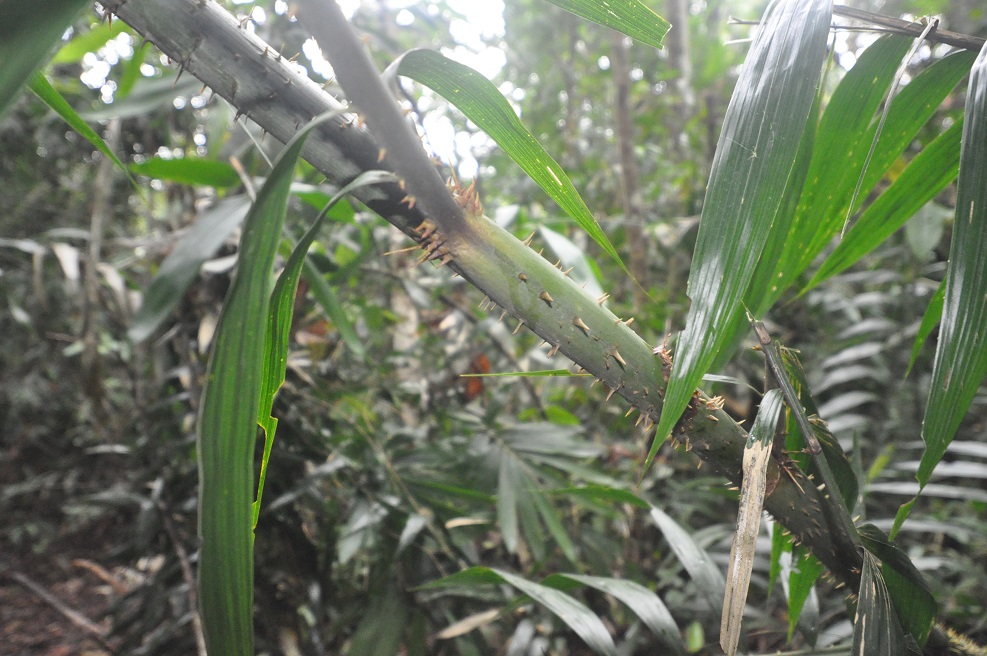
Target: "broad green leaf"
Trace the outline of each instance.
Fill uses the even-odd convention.
[[[49,53],[81,10],[89,4],[88,0],[50,0],[41,7],[36,3],[11,1],[2,4],[3,19],[0,23],[0,117],[14,100],[35,69],[45,62]]]
[[[907,371],[906,376],[909,374],[917,359],[926,340],[939,323],[941,319],[943,310],[946,283],[944,279],[939,285],[930,300],[922,319],[914,341]]]
[[[650,515],[664,535],[666,540],[680,562],[698,587],[701,594],[707,601],[714,613],[722,608],[725,594],[725,581],[719,570],[702,547],[693,540],[684,529],[662,510],[652,505]]]
[[[586,19],[621,32],[634,39],[660,49],[664,38],[671,26],[669,22],[655,13],[639,0],[548,0],[548,2]]]
[[[292,251],[272,291],[269,325],[265,336],[266,356],[257,416],[258,422],[265,434],[265,445],[261,462],[256,498],[253,508],[253,527],[256,528],[261,505],[268,464],[278,421],[271,414],[275,397],[285,381],[291,323],[297,286],[308,251],[333,206],[352,191],[361,187],[396,180],[393,174],[381,171],[364,172],[333,196],[316,218],[312,225]]]
[[[253,453],[257,431],[257,411],[265,364],[265,336],[272,285],[272,267],[281,236],[291,182],[301,149],[313,121],[287,144],[247,215],[241,237],[237,269],[220,316],[208,364],[198,423],[199,499],[199,588],[203,627],[209,652],[241,656],[253,656],[253,554],[252,509],[255,481]]]
[[[129,168],[132,173],[183,184],[211,186],[218,188],[232,187],[240,183],[240,179],[235,169],[229,163],[198,158],[163,159],[159,157],[155,157],[143,162],[131,164]]]
[[[30,80],[29,87],[41,100],[53,110],[73,129],[113,162],[120,170],[124,172],[129,180],[136,186],[135,182],[126,167],[110,149],[105,142],[81,117],[41,73],[37,73]]]
[[[731,323],[748,287],[779,210],[819,81],[831,15],[831,1],[775,0],[767,8],[728,107],[713,163],[690,274],[688,293],[692,301],[685,328],[677,342],[664,406],[647,460],[648,465],[677,422],[718,351],[730,340]]]
[[[780,390],[772,389],[763,398],[743,454],[743,472],[736,532],[732,543],[726,580],[725,597],[721,620],[720,646],[730,656],[734,656],[739,642],[742,620],[747,598],[753,565],[756,542],[759,534],[767,481],[767,471],[779,418],[785,403]]]
[[[677,654],[684,653],[684,645],[677,624],[661,599],[651,590],[635,582],[621,579],[564,573],[550,575],[541,584],[565,590],[570,588],[572,582],[590,587],[612,596],[628,606],[652,632],[662,639],[663,644]]]
[[[119,20],[113,20],[100,23],[88,31],[74,36],[71,40],[59,49],[51,59],[50,64],[57,64],[78,63],[88,53],[97,51],[111,39],[128,30],[127,25]]]
[[[616,648],[610,635],[603,623],[591,610],[570,596],[556,589],[528,580],[504,570],[485,567],[474,567],[422,586],[426,589],[455,586],[474,587],[481,585],[504,583],[511,585],[553,613],[580,637],[595,653],[616,656]]]
[[[457,108],[497,143],[577,224],[627,272],[627,268],[563,170],[523,125],[508,101],[492,83],[473,69],[445,57],[437,52],[425,49],[415,49],[405,53],[389,66],[385,74],[393,72],[411,78],[436,92]]]
[[[857,610],[854,622],[853,644],[850,652],[856,656],[900,656],[906,653],[905,638],[896,614],[876,557],[868,551],[863,551],[864,560],[858,596]]]
[[[199,272],[202,263],[214,254],[246,217],[251,205],[245,195],[224,198],[200,216],[192,227],[175,245],[163,262],[148,287],[140,307],[128,332],[128,336],[135,342],[142,342],[152,334],[177,304]]]
[[[919,153],[897,179],[867,208],[802,291],[803,293],[828,278],[846,269],[887,239],[956,177],[959,167],[960,136],[963,122],[961,118]]]
[[[865,51],[837,88],[821,119],[809,174],[777,268],[775,297],[792,283],[841,230],[877,127],[874,113],[892,83],[899,61],[909,48],[910,39],[890,35],[879,40]],[[957,53],[938,62],[918,75],[894,97],[891,103],[883,129],[863,178],[858,205],[876,185],[914,139],[919,129],[928,122],[942,101],[969,70],[971,54]]]
[[[943,312],[929,398],[923,423],[922,436],[926,446],[917,475],[920,485],[925,486],[953,437],[987,371],[987,350],[984,346],[984,337],[987,333],[987,299],[984,292],[987,287],[987,45],[977,58],[971,72],[966,101],[955,218],[946,281]]]
[[[881,571],[902,628],[913,636],[919,645],[924,645],[929,635],[937,614],[938,608],[934,597],[926,582],[907,555],[881,531],[871,524],[861,525],[859,531],[865,548],[881,561]]]

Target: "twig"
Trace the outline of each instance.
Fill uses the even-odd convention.
[[[913,37],[921,36],[926,26],[922,23],[912,22],[842,5],[834,6],[834,14],[855,20],[883,27],[892,32]],[[985,39],[969,35],[936,28],[926,38],[931,41],[943,43],[957,47],[978,52],[982,49],[985,43]]]
[[[834,15],[838,15],[853,20],[871,25],[859,28],[846,25],[832,25],[831,29],[838,30],[863,30],[917,37],[921,36],[927,26],[920,22],[912,22],[838,4],[833,10]],[[978,37],[940,29],[936,27],[925,38],[931,42],[942,43],[963,49],[979,52],[985,44],[985,39]],[[758,25],[759,21],[731,18],[729,22],[736,25]]]
[[[9,577],[33,593],[77,626],[94,636],[101,644],[115,654],[117,649],[107,640],[107,634],[106,630],[63,602],[45,588],[22,573],[9,571],[4,574]]]
[[[207,651],[198,603],[197,582],[193,573],[187,553],[163,504],[159,503],[158,508],[162,518],[163,525],[171,540],[180,563],[184,581],[188,587],[188,599],[191,611],[191,617],[197,648],[198,656],[207,656]]]

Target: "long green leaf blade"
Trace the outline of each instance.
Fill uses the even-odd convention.
[[[255,485],[253,457],[265,355],[265,336],[272,285],[272,267],[280,239],[294,170],[307,132],[306,128],[286,146],[246,218],[241,239],[237,270],[218,322],[203,393],[198,430],[198,447],[200,483],[199,516],[200,558],[199,563],[199,586],[203,628],[210,653],[249,656],[253,655],[253,572],[252,505]]]
[[[922,348],[932,331],[938,326],[942,316],[946,283],[945,278],[938,286],[931,299],[923,316],[913,344],[906,376],[908,375],[917,360]]]
[[[730,337],[730,323],[747,289],[779,209],[820,76],[833,4],[828,0],[799,1],[783,0],[769,4],[727,110],[711,173],[690,276],[688,292],[692,302],[686,326],[677,343],[664,406],[647,465],[678,420],[719,349]]]
[[[956,177],[959,169],[960,140],[963,121],[959,120],[922,150],[895,181],[867,208],[806,286],[802,293],[844,270],[882,243]]]
[[[678,627],[666,606],[654,592],[635,582],[621,579],[565,573],[551,575],[543,580],[541,584],[566,589],[569,584],[563,582],[570,581],[591,587],[614,597],[629,607],[653,633],[662,639],[663,644],[677,654],[684,653],[684,645]]]
[[[984,337],[987,333],[987,229],[987,45],[978,56],[971,72],[965,110],[955,219],[947,275],[942,319],[932,378],[931,389],[922,432],[926,447],[917,474],[920,485],[924,486],[944,454],[987,371],[987,350],[984,346]]]
[[[821,120],[809,175],[777,269],[775,298],[797,278],[843,227],[846,215],[877,127],[874,112],[891,84],[900,59],[907,51],[911,41],[900,37],[885,37],[867,49],[837,89]],[[898,93],[891,102],[884,128],[865,173],[857,203],[861,201],[913,141],[918,130],[927,123],[942,101],[969,70],[972,54],[958,53],[938,62],[921,73]],[[833,166],[833,162],[841,162],[841,166]]]
[[[135,182],[129,171],[114,153],[110,149],[105,142],[81,117],[41,73],[36,73],[29,82],[30,89],[46,104],[53,110],[71,127],[91,144],[112,161],[117,168],[124,172],[129,180],[136,186]]]
[[[610,635],[605,626],[596,614],[574,598],[558,590],[539,583],[535,583],[509,572],[500,569],[484,567],[474,567],[427,584],[424,588],[459,586],[473,587],[480,585],[495,583],[506,583],[516,588],[543,606],[558,617],[584,641],[596,653],[611,656],[616,656],[616,648]]]
[[[430,88],[456,107],[489,136],[612,258],[627,272],[627,268],[560,165],[556,162],[524,126],[507,100],[491,82],[474,70],[431,50],[415,49],[405,53],[388,68],[388,72],[395,71]]]
[[[46,60],[46,56],[81,10],[89,4],[88,0],[49,0],[40,11],[38,4],[27,2],[5,2],[2,7],[3,19],[0,23],[0,117],[4,113],[35,69]]]
[[[883,578],[893,603],[902,628],[913,636],[919,645],[924,645],[928,638],[937,614],[938,609],[934,596],[921,574],[903,550],[895,544],[878,528],[870,524],[860,526],[860,534],[866,549],[880,559]]]
[[[662,48],[662,40],[672,25],[638,0],[548,0],[548,2],[586,19],[621,32],[633,38],[656,48]]]
[[[704,549],[695,542],[683,528],[661,509],[652,505],[650,513],[653,520],[662,532],[675,555],[698,587],[700,592],[709,604],[711,610],[716,611],[722,608],[725,592],[725,582],[723,576]]]
[[[184,184],[210,186],[220,188],[232,187],[240,183],[240,178],[233,166],[225,162],[200,158],[163,159],[159,157],[155,157],[143,162],[131,164],[129,168],[133,173],[163,180],[167,180]]]

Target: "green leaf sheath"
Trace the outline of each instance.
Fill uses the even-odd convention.
[[[829,0],[783,0],[769,4],[728,107],[713,163],[690,274],[688,293],[692,301],[685,328],[677,343],[665,406],[648,458],[649,465],[660,444],[671,432],[712,361],[730,339],[731,320],[745,294],[773,226],[814,98],[823,62],[832,9]]]

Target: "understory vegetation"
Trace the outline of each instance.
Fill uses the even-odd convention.
[[[10,14],[19,40],[0,35],[0,169],[0,513],[2,632],[14,653],[74,653],[87,638],[92,652],[125,654],[458,654],[983,653],[987,638],[987,348],[984,344],[987,222],[987,16],[974,2],[888,2],[866,22],[820,1],[614,2],[612,18],[595,1],[511,0],[492,14],[465,2],[362,2],[330,21],[315,2],[65,1],[47,16]],[[40,588],[90,620],[59,637],[14,607],[46,604]],[[945,15],[924,39],[887,18]],[[751,551],[730,559],[748,517],[761,518],[748,535]],[[745,462],[762,448],[762,471]]]

